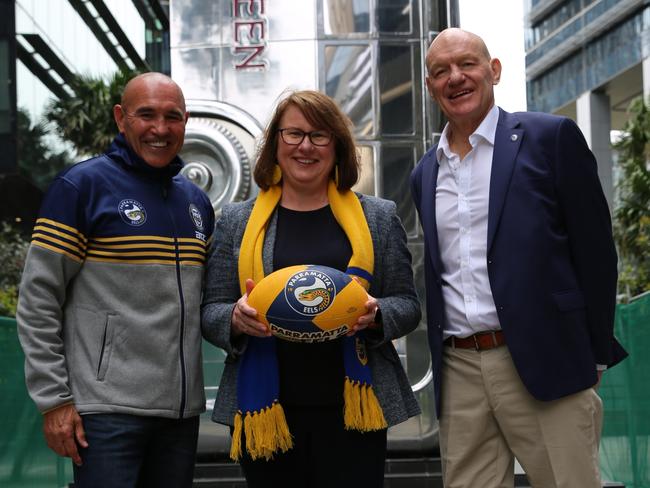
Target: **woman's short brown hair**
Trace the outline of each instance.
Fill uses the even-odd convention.
[[[349,190],[357,181],[359,177],[360,166],[359,159],[352,133],[352,124],[350,120],[341,110],[333,99],[321,92],[310,90],[290,91],[277,105],[270,121],[263,132],[261,144],[258,148],[256,164],[254,170],[254,180],[261,189],[266,190],[273,184],[273,177],[275,166],[277,162],[278,133],[280,120],[288,107],[293,105],[299,109],[311,125],[318,129],[331,131],[335,147],[335,164],[338,169],[338,190]]]

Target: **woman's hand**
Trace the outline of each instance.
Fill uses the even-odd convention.
[[[379,308],[377,300],[375,298],[368,294],[368,300],[365,304],[366,309],[366,313],[358,318],[357,322],[346,335],[351,336],[361,330],[366,328],[375,329],[380,327],[380,324],[375,321]]]
[[[257,320],[257,311],[247,303],[248,296],[255,286],[255,282],[251,279],[246,279],[246,292],[236,303],[231,316],[231,332],[233,336],[239,336],[243,334],[259,337],[269,337],[271,333],[267,326],[261,322]]]

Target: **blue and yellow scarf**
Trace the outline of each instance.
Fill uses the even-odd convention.
[[[271,459],[276,452],[285,452],[294,446],[279,399],[279,376],[274,337],[260,338],[250,336],[241,361],[237,382],[238,411],[235,416],[230,456],[233,460],[240,460],[242,453],[242,432],[246,440],[246,450],[252,459]],[[382,410],[372,388],[372,379],[365,352],[365,340],[362,332],[343,339],[345,379],[344,388],[344,428],[363,432],[384,429],[387,425]],[[334,181],[330,181],[328,188],[329,203],[335,218],[346,234],[352,247],[352,255],[346,272],[356,277],[365,288],[369,290],[374,263],[374,253],[369,229],[359,200],[352,191],[339,192]],[[280,199],[282,192],[280,184],[276,184],[258,195],[243,236],[238,263],[240,288],[243,295],[246,291],[245,280],[251,277],[257,284],[264,276],[262,252],[266,227]]]

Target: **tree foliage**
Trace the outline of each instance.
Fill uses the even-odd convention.
[[[47,106],[45,117],[54,124],[57,132],[62,139],[72,143],[80,156],[93,156],[104,152],[116,134],[117,130],[113,116],[113,106],[120,102],[121,94],[128,80],[138,73],[118,71],[107,82],[102,78],[90,76],[78,76],[71,86],[75,93],[74,97],[63,99],[55,99]]]
[[[3,264],[0,267],[0,315],[5,316],[15,316],[16,307],[18,295],[18,288],[27,251],[29,245],[29,241],[21,235],[19,231],[5,222],[0,222],[0,260]]]
[[[631,116],[624,129],[624,136],[614,145],[619,155],[618,164],[620,171],[617,187],[617,198],[614,213],[614,233],[620,259],[619,288],[620,292],[629,298],[650,290],[650,109],[640,97],[632,102],[629,110]]]
[[[52,149],[46,140],[48,133],[45,123],[33,123],[27,111],[18,108],[17,115],[17,138],[18,160],[18,172],[41,190],[45,190],[55,175],[72,162],[72,156],[65,150],[58,152]]]

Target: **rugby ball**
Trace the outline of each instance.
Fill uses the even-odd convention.
[[[248,297],[248,304],[258,312],[258,319],[269,327],[273,335],[282,339],[298,342],[322,342],[332,340],[347,333],[357,321],[358,317],[366,313],[365,303],[369,299],[366,290],[346,273],[330,267],[317,265],[298,265],[280,269],[264,277],[253,289]]]

